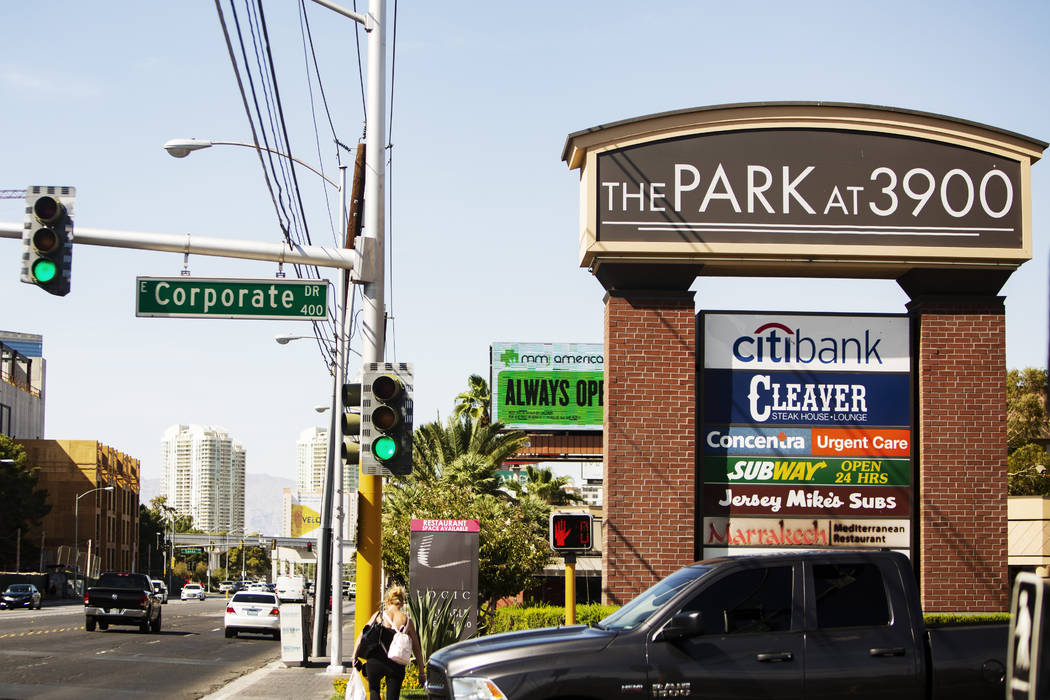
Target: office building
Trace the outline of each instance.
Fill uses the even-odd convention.
[[[167,497],[167,504],[175,508],[178,513],[192,516],[194,528],[207,532],[243,533],[245,501],[245,450],[222,427],[195,425],[173,425],[164,432],[162,440],[162,465],[163,475],[161,493]]]

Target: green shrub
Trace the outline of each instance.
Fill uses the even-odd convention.
[[[927,625],[933,627],[942,626],[1008,623],[1010,619],[1010,614],[1006,612],[996,613],[925,613],[924,618]]]
[[[493,634],[511,631],[565,626],[565,609],[559,606],[531,605],[526,607],[517,606],[500,608],[495,613],[488,629],[488,633]],[[576,605],[576,624],[591,625],[615,611],[619,607],[597,604]]]

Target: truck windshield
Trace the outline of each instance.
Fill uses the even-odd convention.
[[[675,595],[715,568],[711,566],[690,566],[682,569],[661,580],[609,616],[599,621],[598,626],[603,629],[616,629],[623,630],[632,629],[641,624]]]

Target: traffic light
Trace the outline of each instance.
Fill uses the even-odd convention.
[[[411,365],[404,363],[377,363],[365,363],[362,369],[361,434],[360,444],[362,474],[383,476],[408,475],[412,470],[413,388],[413,371]]]
[[[343,407],[342,422],[342,428],[343,440],[341,448],[341,454],[347,468],[353,468],[355,476],[359,464],[360,456],[361,408],[362,388],[360,383],[349,383],[342,386],[342,403]]]
[[[54,295],[64,296],[70,292],[71,262],[73,238],[73,205],[75,197],[75,187],[32,186],[26,189],[26,202],[24,226],[22,238],[23,244],[21,282],[35,285]]]
[[[550,545],[554,551],[576,551],[591,550],[593,546],[592,530],[593,526],[593,519],[590,514],[576,513],[551,513],[549,539]]]

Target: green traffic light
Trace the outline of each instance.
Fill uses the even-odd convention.
[[[46,259],[39,259],[32,265],[32,276],[37,282],[44,283],[50,282],[57,276],[57,266],[52,260]]]
[[[397,443],[391,436],[381,436],[372,442],[372,451],[376,458],[382,461],[386,461],[394,457],[397,452]]]

